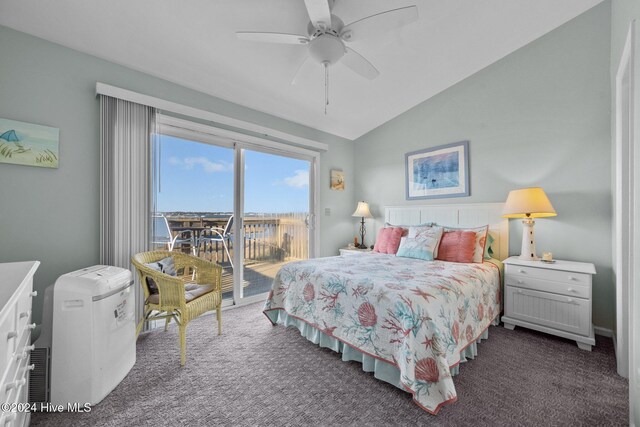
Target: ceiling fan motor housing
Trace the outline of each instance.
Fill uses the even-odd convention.
[[[323,34],[310,41],[309,46],[309,54],[312,58],[320,63],[327,63],[331,65],[335,63],[343,57],[345,53],[345,46],[341,39],[331,34]]]

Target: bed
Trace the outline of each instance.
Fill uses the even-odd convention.
[[[273,324],[297,327],[303,336],[315,343],[342,353],[342,359],[360,361],[364,370],[412,394],[414,402],[430,413],[436,414],[442,406],[457,399],[453,378],[458,372],[459,363],[477,355],[477,343],[488,337],[488,327],[497,320],[501,310],[501,260],[508,254],[508,224],[501,217],[502,204],[461,205],[385,208],[385,221],[394,224],[413,225],[431,221],[450,226],[469,227],[489,224],[489,232],[494,239],[494,259],[479,263],[466,264],[398,257],[394,255],[371,253],[352,256],[319,258],[285,264],[276,275],[264,311]]]

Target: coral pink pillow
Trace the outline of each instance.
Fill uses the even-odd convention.
[[[476,242],[476,233],[473,231],[450,231],[443,233],[436,259],[444,261],[463,263],[472,263],[473,261]]]
[[[386,227],[388,228],[383,228],[379,231],[373,251],[376,252],[390,254],[396,254],[400,243],[401,238],[405,230],[405,229],[398,227]]]

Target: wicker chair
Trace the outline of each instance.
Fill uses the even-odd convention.
[[[145,298],[144,315],[137,326],[137,335],[141,330],[145,321],[165,318],[165,332],[172,318],[178,323],[179,329],[181,353],[181,365],[184,366],[186,361],[186,327],[191,320],[210,310],[216,310],[218,326],[218,335],[222,333],[221,314],[221,280],[222,268],[218,265],[185,253],[162,251],[141,252],[132,257],[132,263],[136,267]],[[173,258],[178,276],[171,276],[144,265],[159,261],[169,256]],[[151,278],[155,282],[158,292],[153,294],[150,290],[147,278]]]

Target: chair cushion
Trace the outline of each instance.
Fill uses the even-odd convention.
[[[152,269],[175,277],[177,274],[175,268],[175,264],[173,258],[169,256],[159,261],[145,264],[148,267]],[[146,279],[150,294],[157,294],[158,292],[157,284],[155,282],[152,277],[147,277]]]
[[[187,283],[185,286],[185,299],[187,303],[197,298],[213,291],[214,287],[212,286],[214,285],[204,284]],[[148,303],[153,304],[159,304],[159,294],[151,294],[147,300]]]

